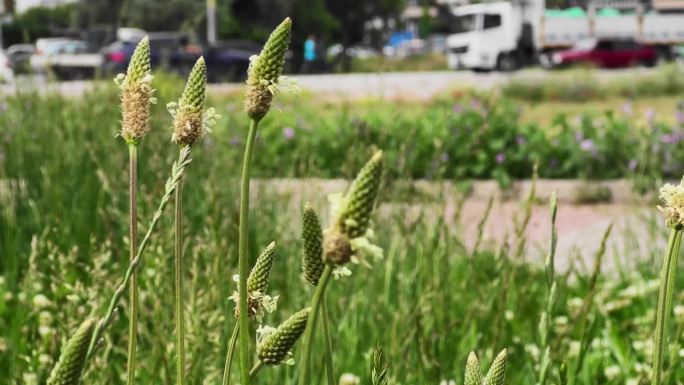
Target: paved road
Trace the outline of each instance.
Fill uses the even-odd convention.
[[[475,73],[468,71],[406,72],[309,75],[298,75],[292,76],[305,92],[341,100],[363,98],[370,98],[424,100],[459,87],[486,90],[494,88],[513,80],[534,82],[549,79],[571,78],[578,75],[576,71],[546,71],[542,69],[527,69],[513,73]],[[0,88],[0,93],[11,93],[15,88],[23,90],[32,89],[56,91],[67,96],[79,96],[93,87],[96,82],[86,81],[73,81],[57,83],[47,83],[44,78],[19,78],[16,85],[5,85]],[[655,69],[634,68],[618,70],[597,70],[594,74],[594,78],[604,81],[620,77],[632,76],[637,77],[654,73]],[[227,93],[242,90],[242,83],[210,84],[210,92]]]

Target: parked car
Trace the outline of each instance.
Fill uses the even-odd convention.
[[[0,83],[10,83],[14,81],[14,74],[11,62],[9,58],[1,48],[0,50]]]
[[[101,55],[92,52],[86,41],[69,38],[43,38],[37,40],[34,54],[30,58],[30,66],[32,70],[38,73],[52,73],[59,79],[89,78],[93,76],[101,64]]]
[[[616,68],[633,66],[637,65],[648,66],[654,66],[658,60],[658,54],[655,48],[650,46],[642,45],[632,39],[589,39],[580,41],[572,48],[567,50],[559,51],[542,55],[541,60],[542,65],[548,68],[582,64],[595,66],[605,68]]]
[[[193,64],[200,56],[204,56],[207,66],[209,81],[240,80],[245,77],[249,63],[249,58],[253,55],[258,54],[258,46],[237,41],[234,45],[229,42],[224,42],[211,47],[203,47],[190,43],[187,36],[179,33],[171,32],[149,33],[151,62],[154,67],[163,69],[180,74],[184,76],[188,74]],[[127,67],[138,41],[129,41],[119,40],[106,47],[103,51],[103,71],[109,74],[124,73]]]
[[[6,53],[12,64],[12,67],[15,73],[26,73],[30,72],[30,57],[35,53],[35,49],[34,45],[30,44],[16,44],[11,46],[7,49]]]

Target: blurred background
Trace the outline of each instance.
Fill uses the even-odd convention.
[[[249,57],[257,52],[272,26],[288,15],[297,21],[287,65],[290,73],[318,73],[464,69],[479,71],[511,71],[530,66],[541,66],[548,69],[574,65],[586,65],[611,68],[640,66],[649,67],[681,58],[684,41],[684,0],[532,0],[504,2],[484,2],[461,0],[360,0],[340,2],[328,0],[206,0],[3,0],[1,9],[2,77],[8,82],[16,75],[31,73],[50,74],[61,80],[89,78],[120,71],[126,66],[135,44],[144,34],[150,34],[155,62],[172,71],[186,73],[198,55],[205,54],[215,81],[242,81]]]

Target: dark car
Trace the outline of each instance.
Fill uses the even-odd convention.
[[[257,48],[250,45],[238,45],[234,47],[224,44],[204,48],[198,45],[191,44],[185,35],[173,32],[165,33],[149,33],[151,62],[153,67],[162,69],[180,74],[184,76],[188,74],[192,66],[200,56],[204,56],[207,66],[208,80],[213,82],[224,81],[235,81],[244,79],[249,65],[249,58],[253,55],[258,54]],[[108,74],[124,73],[126,70],[137,43],[132,41],[116,41],[103,50],[103,70]]]
[[[559,67],[573,65],[588,65],[605,68],[616,68],[634,66],[654,66],[657,62],[658,58],[658,54],[655,48],[650,46],[642,45],[632,39],[589,39],[578,42],[573,48],[548,54],[542,57],[542,64],[548,67]]]

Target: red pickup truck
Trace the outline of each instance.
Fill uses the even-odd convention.
[[[640,44],[632,39],[589,39],[580,41],[571,49],[545,54],[541,59],[543,65],[548,68],[560,67],[574,65],[590,65],[605,68],[614,68],[634,66],[653,66],[657,63],[658,57],[656,49],[652,47]]]

